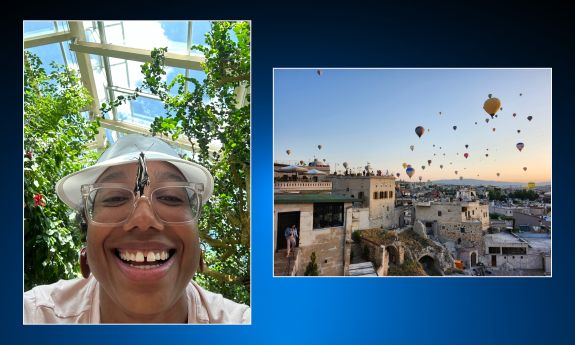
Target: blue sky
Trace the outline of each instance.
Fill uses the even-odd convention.
[[[411,164],[416,170],[413,180],[421,176],[424,180],[449,179],[458,177],[521,182],[551,180],[551,69],[322,69],[322,75],[318,77],[317,69],[275,69],[274,74],[274,160],[283,162],[309,161],[316,157],[331,164],[332,168],[342,169],[342,163],[346,162],[352,167],[364,167],[368,161],[372,168],[400,172],[402,180],[407,178],[401,163]],[[489,93],[501,100],[503,109],[494,120],[482,109]],[[416,126],[422,126],[427,130],[420,139],[415,133]],[[520,153],[515,146],[520,141],[526,145]],[[526,119],[530,115],[534,117],[531,122]],[[467,151],[469,159],[463,158]],[[428,166],[427,159],[433,160]],[[416,148],[411,152],[410,145]]]

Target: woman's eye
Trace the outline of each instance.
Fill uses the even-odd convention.
[[[180,196],[176,195],[171,195],[167,194],[169,195],[161,195],[157,197],[157,200],[165,204],[170,205],[179,205],[183,203],[184,201]]]

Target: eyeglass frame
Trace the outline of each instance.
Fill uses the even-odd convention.
[[[166,183],[162,183],[154,189],[150,189],[150,196],[158,189],[169,187],[190,187],[194,192],[197,199],[198,209],[195,216],[190,220],[179,222],[171,222],[163,220],[157,213],[155,208],[153,207],[151,199],[144,195],[136,195],[132,188],[123,183],[97,183],[81,185],[81,190],[86,218],[92,224],[107,226],[114,226],[123,224],[129,221],[132,217],[139,199],[143,198],[147,200],[156,218],[163,223],[168,224],[186,224],[198,220],[202,206],[202,196],[204,192],[204,183],[184,182],[168,182]],[[102,188],[102,187],[115,188],[120,188],[131,192],[134,197],[134,201],[132,209],[129,215],[123,221],[111,223],[106,223],[98,222],[92,219],[88,212],[88,198],[90,193],[95,190]]]

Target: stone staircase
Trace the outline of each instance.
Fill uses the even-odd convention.
[[[349,275],[352,276],[377,276],[377,274],[372,263],[373,262],[362,262],[360,263],[350,264],[349,269]]]
[[[287,249],[282,249],[277,251],[274,255],[274,276],[290,276],[294,266],[294,264],[299,253],[299,248],[296,247],[294,251],[293,249],[290,254],[290,258],[286,257]]]

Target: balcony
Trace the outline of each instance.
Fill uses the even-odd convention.
[[[332,182],[317,182],[295,181],[286,181],[284,182],[274,182],[274,193],[289,192],[298,192],[303,191],[307,192],[322,191],[332,191]]]

